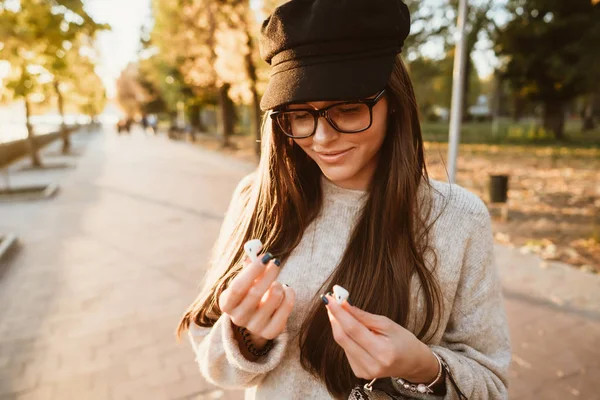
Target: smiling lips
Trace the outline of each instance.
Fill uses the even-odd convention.
[[[319,158],[325,162],[330,163],[338,162],[339,161],[350,152],[353,148],[348,149],[339,151],[321,152],[316,152]]]

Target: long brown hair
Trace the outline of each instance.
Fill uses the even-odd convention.
[[[353,373],[343,350],[334,340],[326,312],[318,296],[338,284],[348,289],[355,306],[372,313],[386,316],[405,327],[411,305],[410,283],[413,276],[418,277],[424,301],[423,323],[416,335],[422,341],[436,330],[442,305],[441,291],[433,274],[435,255],[429,243],[430,224],[426,223],[430,215],[429,201],[421,201],[420,188],[429,187],[417,107],[412,84],[402,60],[398,56],[388,85],[387,96],[389,109],[388,130],[378,156],[378,164],[369,188],[369,196],[352,232],[346,249],[338,266],[316,293],[299,333],[302,367],[323,381],[331,395],[337,398],[346,398],[358,380]],[[254,238],[260,238],[265,248],[284,261],[299,243],[305,230],[318,214],[321,207],[320,169],[301,148],[289,141],[267,115],[263,122],[262,153],[258,168],[250,182],[239,190],[234,201],[239,209],[231,211],[232,227],[221,232],[221,241],[214,248],[211,272],[199,296],[184,314],[177,331],[178,335],[187,329],[192,321],[202,327],[212,327],[221,314],[218,304],[219,295],[242,268],[243,243]]]

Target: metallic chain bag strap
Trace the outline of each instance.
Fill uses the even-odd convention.
[[[382,398],[394,400],[410,400],[397,392],[391,382],[390,378],[386,378],[384,379],[379,379],[375,385],[375,380],[362,386],[357,385],[352,390],[349,396],[348,400],[369,400],[376,397],[380,399]],[[378,395],[374,397],[373,389]]]

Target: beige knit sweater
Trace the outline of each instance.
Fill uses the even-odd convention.
[[[470,400],[507,398],[507,380],[511,354],[508,329],[500,284],[494,262],[492,233],[489,213],[481,200],[461,187],[431,180],[433,191],[426,197],[433,200],[432,219],[444,210],[432,229],[433,244],[438,256],[436,275],[441,287],[446,306],[441,319],[440,327],[429,344],[448,364],[461,390]],[[297,332],[310,304],[321,294],[316,291],[340,261],[353,225],[367,196],[366,192],[343,189],[323,178],[324,205],[319,217],[308,227],[300,243],[282,267],[278,280],[291,286],[296,292],[296,303],[288,321],[287,330],[276,339],[276,344],[269,354],[253,363],[244,358],[234,337],[230,318],[224,313],[212,328],[203,328],[193,325],[189,334],[202,375],[210,382],[224,388],[246,388],[246,399],[332,399],[324,384],[301,368]],[[218,243],[225,243],[239,211],[236,202],[242,182],[235,193],[225,218]],[[423,301],[417,298],[406,328],[415,333],[421,322]],[[404,392],[405,398],[436,399],[441,397]],[[443,399],[458,399],[457,395],[447,378],[448,393]],[[411,294],[418,293],[418,278],[412,281]],[[213,265],[213,275],[223,268]],[[204,282],[214,280],[215,276],[208,275]],[[376,398],[387,398],[380,393],[374,392]]]

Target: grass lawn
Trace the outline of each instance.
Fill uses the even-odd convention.
[[[516,123],[508,119],[500,119],[497,123],[487,122],[474,122],[463,124],[461,131],[461,143],[480,144],[521,144],[531,146],[555,146],[557,142],[552,134],[538,127],[538,123],[533,120],[524,120]],[[600,148],[600,126],[592,131],[582,133],[580,120],[567,120],[565,127],[565,140],[559,143],[561,147],[588,148]],[[449,126],[448,122],[425,122],[421,124],[424,140],[438,142],[447,142],[448,138]]]

